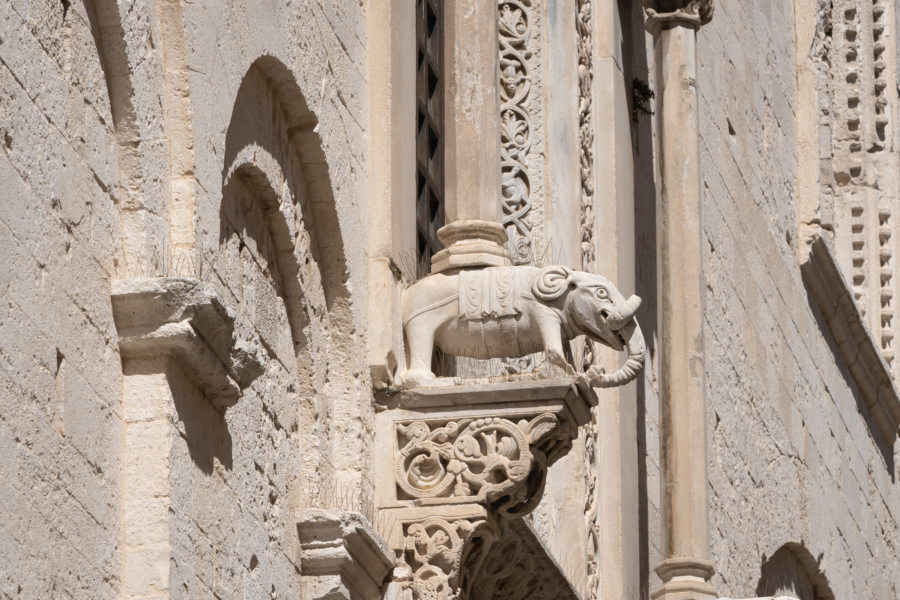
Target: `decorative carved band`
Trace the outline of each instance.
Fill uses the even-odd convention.
[[[582,269],[590,271],[595,258],[594,227],[594,193],[593,170],[594,154],[593,150],[594,138],[594,129],[592,117],[593,85],[593,17],[592,0],[577,0],[576,39],[578,55],[579,113],[579,152],[581,187],[581,243]]]
[[[536,490],[528,489],[527,480],[534,477],[533,471],[546,469],[547,460],[544,443],[550,438],[557,439],[561,421],[552,413],[543,413],[529,420],[523,419],[517,423],[498,417],[467,419],[433,424],[423,421],[396,424],[400,457],[396,464],[396,482],[400,490],[412,499],[449,497],[494,503],[499,501],[507,509],[527,501]]]
[[[532,243],[531,226],[527,218],[532,205],[532,183],[527,161],[532,144],[532,122],[528,107],[532,82],[527,59],[529,55],[528,46],[531,34],[531,0],[498,0],[498,11],[501,118],[501,181],[502,223],[507,230],[510,240],[510,253],[515,264],[528,264],[532,258]]]
[[[675,3],[680,6],[674,10],[660,10],[658,0],[643,0],[645,11],[647,15],[647,28],[652,29],[659,25],[684,25],[697,28],[710,22],[713,16],[715,5],[715,0],[688,0]]]

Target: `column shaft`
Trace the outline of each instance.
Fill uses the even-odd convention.
[[[699,127],[696,85],[696,27],[672,22],[663,26],[657,37],[657,55],[660,132],[660,180],[658,235],[660,255],[659,305],[661,313],[660,384],[664,528],[664,560],[656,569],[664,583],[652,596],[666,600],[715,597],[715,591],[708,582],[714,571],[708,560],[707,475],[703,332],[703,296],[701,186],[699,158]]]
[[[447,225],[437,233],[445,248],[433,256],[432,271],[437,272],[453,269],[503,265],[510,261],[504,246],[507,234],[500,223],[500,131],[498,86],[499,82],[499,44],[496,2],[484,0],[455,0],[443,4],[444,38],[444,197]]]

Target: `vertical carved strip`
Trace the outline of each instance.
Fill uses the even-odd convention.
[[[878,232],[879,298],[880,344],[883,357],[893,371],[894,350],[893,345],[894,280],[893,275],[893,227],[892,210],[895,199],[891,198],[891,194],[882,192],[878,195],[889,205],[880,205],[878,213]],[[887,25],[891,17],[886,0],[872,0],[872,81],[874,96],[874,128],[870,151],[882,153],[887,146],[886,140],[890,123],[890,104],[888,96],[888,67],[886,55],[888,31]]]
[[[501,183],[502,223],[508,232],[511,256],[515,264],[526,264],[533,261],[533,247],[531,215],[533,186],[528,161],[532,145],[532,121],[529,109],[532,80],[528,60],[530,56],[529,45],[532,28],[531,0],[498,0],[501,118]]]
[[[831,14],[833,27],[830,38],[831,88],[833,113],[832,157],[839,251],[850,253],[840,261],[849,271],[853,294],[861,315],[866,318],[888,364],[892,365],[894,356],[893,321],[896,282],[893,276],[894,237],[892,232],[898,183],[896,158],[890,150],[893,102],[897,95],[887,83],[893,79],[894,66],[892,56],[888,51],[893,13],[889,0],[835,0]]]
[[[893,287],[892,276],[893,272],[892,249],[892,228],[891,209],[883,206],[879,211],[879,240],[880,290],[880,319],[881,323],[880,342],[882,354],[889,367],[893,370],[893,340],[894,336],[893,327]]]
[[[593,50],[592,25],[593,21],[592,0],[577,0],[576,29],[576,41],[578,54],[579,112],[579,153],[581,184],[581,238],[582,268],[589,271],[595,259],[595,252],[593,230],[594,213],[593,208],[594,187],[593,182],[593,151],[594,133],[592,120]]]
[[[590,272],[595,260],[594,223],[594,186],[593,179],[594,143],[593,114],[593,11],[592,0],[577,0],[575,14],[578,81],[579,162],[581,187],[580,206],[581,260],[583,269]],[[586,571],[586,578],[581,592],[587,600],[594,600],[598,598],[600,583],[599,577],[600,535],[598,517],[599,507],[597,449],[597,437],[599,430],[597,409],[592,411],[592,420],[584,427],[585,491],[585,523],[588,533]],[[593,363],[593,357],[588,344],[584,358],[585,363]]]

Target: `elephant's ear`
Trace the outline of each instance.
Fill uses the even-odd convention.
[[[572,272],[569,268],[562,266],[550,266],[542,269],[539,274],[532,287],[532,292],[537,299],[549,302],[562,296],[566,291],[571,280]]]

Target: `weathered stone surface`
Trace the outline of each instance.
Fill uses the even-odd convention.
[[[678,511],[684,540],[708,542],[714,589],[732,598],[896,599],[900,585],[896,367],[900,190],[897,6],[887,0],[799,0],[795,2],[716,2],[705,0],[517,0],[441,2],[8,0],[0,9],[0,535],[0,598],[411,597],[416,580],[461,557],[440,547],[445,534],[481,544],[453,585],[520,598],[523,578],[507,576],[525,564],[547,576],[537,583],[556,597],[645,598],[662,583],[653,568],[670,555],[672,489],[706,490],[707,510]],[[439,386],[397,392],[391,377],[406,360],[402,297],[428,271],[415,262],[418,178],[447,150],[446,219],[451,225],[436,271],[510,262],[599,273],[644,300],[636,314],[648,345],[645,370],[626,386],[596,390],[596,409],[538,354],[514,363],[448,361]],[[416,116],[421,86],[414,6],[444,7],[449,42],[428,55],[446,58],[433,91],[444,100],[428,140]],[[394,459],[448,451],[444,436],[468,450],[467,461],[436,460],[452,477],[428,497],[428,463],[416,462],[409,492],[400,485]],[[674,426],[665,397],[671,362],[689,356],[690,406],[706,406]],[[577,340],[561,354],[577,373],[621,364],[627,356]],[[333,571],[314,573],[310,524],[328,523]],[[506,453],[537,443],[556,462],[521,488],[526,459]],[[696,96],[697,135],[689,137],[669,92]],[[697,199],[698,207],[657,235],[675,193]],[[528,535],[490,513],[503,506],[532,508]],[[664,30],[697,29],[695,69]],[[480,454],[471,440],[511,440]],[[673,161],[696,143],[698,162]],[[696,459],[680,472],[671,463],[684,455]],[[676,345],[667,338],[673,324],[684,328]],[[660,63],[663,42],[673,63]]]

